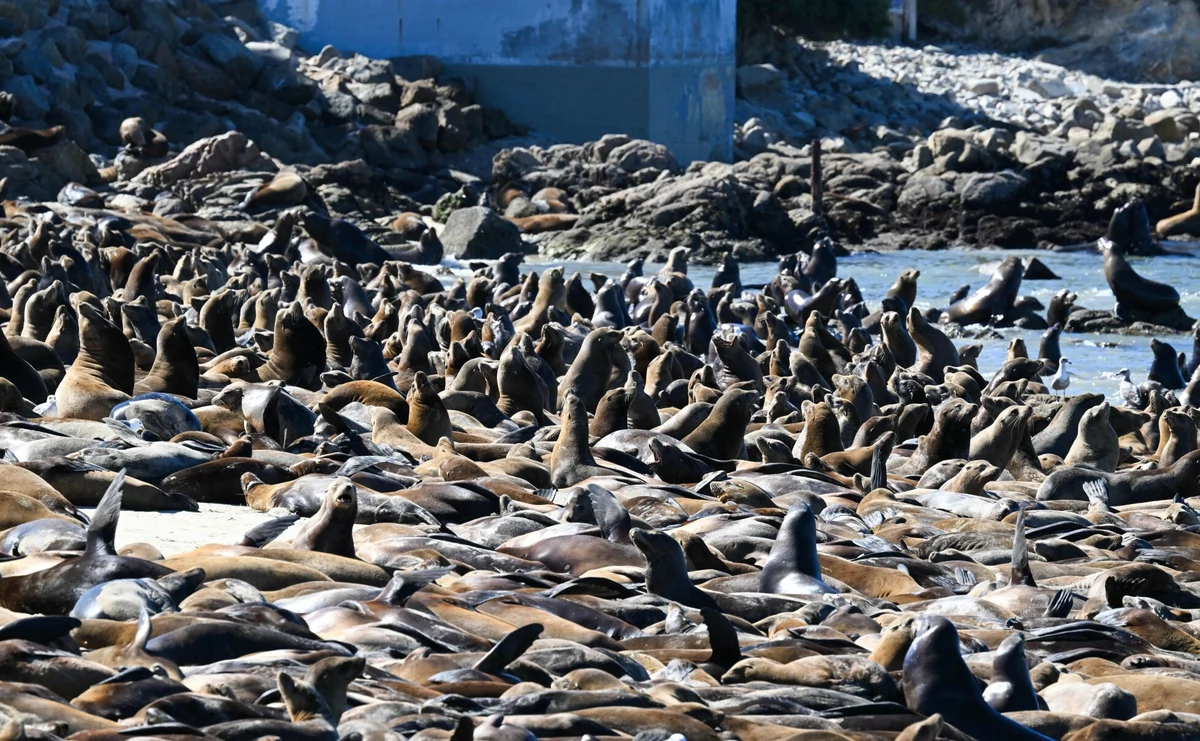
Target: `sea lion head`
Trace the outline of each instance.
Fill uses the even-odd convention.
[[[328,488],[325,494],[325,501],[329,503],[331,512],[344,514],[348,513],[352,520],[357,514],[357,487],[348,477],[338,477]]]

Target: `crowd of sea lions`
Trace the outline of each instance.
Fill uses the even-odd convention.
[[[653,276],[636,260],[622,277],[566,275],[561,266],[523,272],[519,253],[472,266],[469,278],[445,274],[437,232],[410,216],[411,247],[383,247],[353,224],[309,208],[272,208],[271,195],[303,188],[303,178],[287,172],[254,193],[265,235],[257,244],[231,244],[201,219],[124,213],[89,204],[10,204],[0,268],[6,330],[0,337],[0,552],[0,739],[373,739],[512,741],[565,738],[711,741],[1200,739],[1200,589],[1192,588],[1200,559],[1198,363],[1156,340],[1152,375],[1116,406],[1097,393],[1056,396],[1047,379],[1061,378],[1059,336],[1075,294],[1059,294],[1044,317],[1019,296],[1021,261],[1006,261],[987,286],[940,309],[917,310],[918,270],[905,270],[884,297],[863,297],[827,244],[785,261],[767,286],[743,286],[737,261],[727,255],[709,288],[693,285],[683,249]],[[168,558],[146,542],[116,547],[121,510],[195,511],[204,503],[244,505],[275,516],[249,531]],[[1036,317],[1049,327],[1035,358],[1016,340],[1001,368],[978,369],[979,344],[955,345],[945,323],[1029,323]],[[1122,209],[1096,257],[1127,311],[1158,311],[1171,295],[1147,287],[1123,258],[1133,209]]]

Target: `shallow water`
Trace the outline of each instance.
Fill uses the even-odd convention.
[[[946,306],[948,297],[962,284],[969,284],[973,290],[983,286],[1004,258],[1014,254],[1026,261],[1036,256],[1062,279],[1024,282],[1020,293],[1038,298],[1045,306],[1060,288],[1069,288],[1078,294],[1077,306],[1095,309],[1111,309],[1115,300],[1105,281],[1100,256],[1094,252],[1060,253],[1032,250],[948,250],[933,252],[856,253],[838,260],[838,276],[855,278],[872,310],[903,269],[911,266],[921,271],[918,287],[917,307]],[[1092,391],[1106,394],[1113,403],[1120,404],[1117,370],[1129,368],[1136,383],[1145,379],[1150,363],[1149,337],[1090,334],[1062,334],[1060,345],[1064,356],[1071,360],[1071,393]],[[1162,256],[1129,260],[1142,276],[1173,285],[1181,295],[1183,308],[1192,317],[1200,316],[1200,257]],[[957,339],[955,343],[981,342],[985,346],[978,363],[985,376],[990,376],[1005,360],[1008,340],[1022,336],[1031,355],[1037,352],[1042,332],[1016,329],[999,330],[1004,339],[977,340]],[[744,284],[762,284],[775,275],[776,263],[749,263],[741,265],[741,277]],[[625,265],[616,263],[564,262],[567,274],[597,272],[613,276],[622,275]],[[688,273],[697,286],[707,289],[715,272],[714,266],[692,266]],[[1173,334],[1161,336],[1179,351],[1192,353],[1190,335]],[[660,265],[647,264],[644,272],[649,275],[657,271]],[[530,258],[532,268],[538,258]]]

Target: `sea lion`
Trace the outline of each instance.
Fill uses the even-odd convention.
[[[1177,492],[1189,491],[1200,482],[1200,451],[1193,451],[1180,458],[1172,465],[1163,469],[1143,470],[1123,470],[1112,473],[1077,467],[1063,467],[1052,472],[1038,488],[1037,497],[1038,501],[1068,500],[1088,501],[1085,486],[1100,480],[1107,489],[1108,502],[1113,506],[1172,499]]]
[[[1198,184],[1195,193],[1192,207],[1185,212],[1160,220],[1155,227],[1156,234],[1161,239],[1177,234],[1200,234],[1200,184]]]
[[[1049,741],[1047,737],[1015,722],[1001,714],[987,704],[974,679],[959,653],[959,635],[953,624],[943,616],[930,615],[918,617],[913,626],[914,639],[904,658],[903,687],[906,704],[913,710],[926,715],[939,714],[954,727],[981,741],[1002,741],[1009,738],[1018,741]]]
[[[330,553],[350,558],[355,558],[354,544],[352,536],[352,527],[357,517],[357,489],[348,478],[338,478],[330,485],[315,516],[303,525],[292,541],[292,548]]]
[[[1087,409],[1080,419],[1077,435],[1063,461],[1064,465],[1090,467],[1101,471],[1114,472],[1120,459],[1120,449],[1118,437],[1109,422],[1110,406],[1106,401],[1097,406]]]
[[[907,325],[908,332],[918,347],[918,360],[912,369],[938,380],[943,378],[944,367],[959,365],[958,350],[945,334],[931,325],[914,306],[909,311]]]
[[[1149,369],[1148,380],[1161,384],[1164,388],[1175,390],[1184,388],[1187,384],[1175,350],[1171,345],[1154,338],[1150,344],[1154,358]]]
[[[55,391],[58,416],[97,420],[104,419],[115,405],[128,400],[134,391],[134,359],[133,352],[123,333],[89,302],[81,302],[78,308],[80,318],[79,327],[80,352]]]
[[[973,324],[986,324],[1007,313],[1011,308],[1018,294],[1024,273],[1024,264],[1019,258],[1010,256],[1004,260],[993,274],[988,283],[966,299],[951,304],[944,314],[946,320],[964,325]]]
[[[821,577],[820,563],[817,559],[815,516],[807,503],[798,502],[790,507],[781,527],[779,535],[760,574],[759,591],[780,594],[808,594],[837,593],[835,589],[824,583]]]
[[[1097,247],[1102,252],[1105,278],[1117,301],[1117,306],[1114,313],[1117,317],[1128,321],[1133,315],[1153,316],[1178,307],[1180,298],[1178,292],[1171,286],[1147,279],[1136,273],[1124,257],[1132,248],[1128,225],[1133,210],[1143,207],[1135,201],[1115,210],[1109,233],[1098,241]]]

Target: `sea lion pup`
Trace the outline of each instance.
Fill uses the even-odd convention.
[[[988,483],[998,480],[1005,470],[981,460],[968,461],[957,473],[938,488],[944,491],[972,494],[981,494]]]
[[[1086,410],[1080,420],[1076,437],[1063,461],[1065,466],[1078,466],[1089,467],[1108,472],[1114,472],[1120,459],[1120,449],[1118,437],[1109,420],[1110,406],[1106,401],[1101,404]]]
[[[914,621],[913,630],[915,637],[905,656],[903,672],[903,687],[906,703],[911,710],[926,715],[939,714],[954,727],[980,741],[1051,741],[1048,737],[1034,731],[1002,715],[986,703],[976,681],[960,655],[958,632],[950,621],[941,616],[923,615]]]
[[[730,388],[716,401],[709,416],[681,440],[695,452],[705,456],[724,460],[743,457],[745,446],[745,432],[759,394],[752,390],[740,388]]]
[[[319,375],[325,368],[325,341],[319,330],[305,316],[303,306],[298,302],[293,302],[286,311],[281,311],[275,316],[272,344],[267,363],[257,369],[258,381],[280,380],[288,384],[311,390],[318,388],[320,384]]]
[[[81,301],[78,308],[80,322],[79,326],[80,352],[55,392],[59,417],[100,420],[107,416],[115,405],[129,400],[134,390],[134,354],[124,334],[90,302]]]
[[[1192,207],[1185,212],[1160,220],[1157,224],[1155,230],[1158,237],[1162,239],[1175,234],[1185,234],[1200,235],[1200,183],[1196,188]]]
[[[124,120],[119,127],[119,135],[126,151],[139,158],[152,159],[158,159],[166,156],[169,152],[167,137],[155,129],[144,119],[140,117],[132,117]]]
[[[791,506],[780,528],[779,533],[759,576],[759,591],[777,594],[808,594],[837,593],[837,590],[823,582],[816,547],[816,519],[810,506],[802,501]]]
[[[196,353],[187,331],[187,321],[185,317],[178,317],[163,325],[157,340],[157,354],[153,365],[145,377],[134,385],[135,393],[140,394],[155,392],[172,394],[190,399],[197,398],[200,373]]]
[[[0,579],[0,604],[5,608],[30,613],[66,615],[86,591],[94,586],[116,579],[157,578],[171,573],[171,569],[148,561],[116,555],[115,536],[121,501],[124,476],[123,470],[113,481],[97,508],[87,532],[87,546],[81,557],[64,561],[43,571]]]
[[[292,541],[292,549],[318,551],[356,559],[352,530],[357,516],[357,488],[349,478],[338,477],[327,489],[317,514],[303,524]]]
[[[21,396],[36,404],[40,404],[46,401],[48,393],[45,383],[38,371],[15,352],[7,337],[0,332],[0,375],[11,383],[20,392]]]
[[[588,415],[582,400],[569,388],[563,402],[560,433],[552,451],[550,460],[552,484],[560,489],[575,485],[589,478],[621,475],[619,471],[598,466],[589,445]]]

